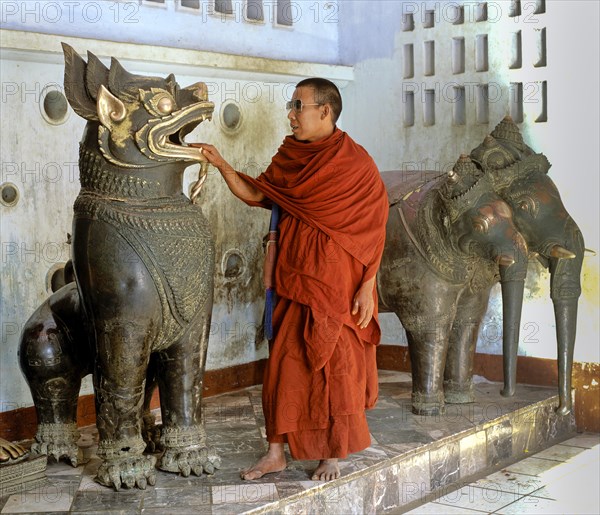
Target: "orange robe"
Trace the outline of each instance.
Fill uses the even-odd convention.
[[[383,250],[388,207],[386,191],[372,158],[344,132],[337,128],[329,138],[312,143],[300,142],[288,135],[267,170],[256,179],[240,174],[241,179],[250,182],[266,194],[268,201],[258,204],[268,208],[273,201],[281,207],[275,280],[278,302],[273,317],[274,338],[270,343],[270,352],[263,383],[263,407],[268,442],[287,442],[294,459],[318,459],[341,458],[370,446],[370,437],[364,410],[376,404],[378,391],[375,347],[381,339],[376,310],[368,327],[360,330],[356,324],[358,317],[351,314],[353,297],[362,283],[376,275]],[[377,308],[377,296],[374,288],[373,297]]]

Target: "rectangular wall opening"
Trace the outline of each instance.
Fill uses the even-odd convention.
[[[523,83],[510,83],[509,94],[509,113],[515,123],[523,123]]]
[[[435,74],[435,41],[424,41],[424,76],[431,76]]]
[[[476,115],[477,123],[482,124],[489,124],[489,89],[487,84],[481,84],[476,86]]]
[[[544,67],[547,65],[546,52],[546,27],[536,31],[537,35],[536,48],[537,46],[537,57],[534,67]]]
[[[463,36],[459,38],[452,38],[452,69],[454,74],[459,74],[465,72],[465,40]]]
[[[509,8],[508,16],[511,17],[516,17],[520,16],[522,12],[521,7],[521,1],[519,0],[511,0]]]
[[[232,0],[215,0],[214,3],[214,11],[218,13],[225,14],[233,14],[233,11]]]
[[[423,116],[425,126],[433,126],[435,123],[435,90],[431,89],[426,89],[424,92]]]
[[[277,0],[277,15],[276,19],[278,25],[289,26],[293,26],[293,20],[294,10],[298,6],[292,5],[291,0]]]
[[[466,125],[466,101],[465,88],[461,86],[456,86],[452,89],[454,90],[453,111],[453,125]]]
[[[413,44],[405,44],[403,47],[403,77],[405,79],[414,77],[414,49]]]
[[[546,11],[546,1],[544,0],[536,0],[535,9],[534,14],[544,14]]]
[[[464,24],[464,6],[452,5],[449,11],[449,21],[455,25]]]
[[[402,19],[402,31],[413,31],[414,29],[414,15],[412,14],[403,14]]]
[[[404,127],[409,127],[414,126],[415,116],[415,100],[413,91],[404,91],[403,96],[403,123]]]
[[[189,9],[199,10],[200,8],[200,0],[181,0],[180,5],[181,3],[181,7]]]
[[[488,37],[486,33],[481,35],[476,35],[475,46],[475,69],[479,72],[484,71],[488,71],[489,67],[488,60]]]
[[[536,117],[535,122],[542,123],[548,121],[547,104],[547,81],[543,81],[538,84],[537,99],[539,103],[539,115]]]
[[[518,69],[522,67],[522,38],[521,31],[518,31],[511,34],[510,60],[509,65],[509,69]]]
[[[426,28],[433,28],[435,24],[435,11],[433,10],[425,10],[423,18],[423,27]]]
[[[262,0],[247,0],[246,9],[246,19],[254,21],[264,21],[264,13],[263,9]]]
[[[474,17],[476,22],[480,22],[487,21],[488,17],[488,7],[487,2],[482,2],[475,5],[475,13]]]

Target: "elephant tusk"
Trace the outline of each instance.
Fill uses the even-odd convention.
[[[559,245],[554,245],[551,250],[550,253],[550,257],[556,258],[571,259],[575,258],[576,254],[572,253],[572,252]]]
[[[595,250],[586,248],[585,247],[584,252],[591,256],[596,256],[597,254],[597,252]]]
[[[512,257],[505,255],[501,255],[497,257],[496,261],[498,265],[507,267],[513,265],[515,261]]]

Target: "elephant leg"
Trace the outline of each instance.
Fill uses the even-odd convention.
[[[160,443],[160,425],[156,425],[156,419],[154,415],[151,411],[151,400],[158,385],[157,380],[157,374],[158,358],[156,354],[152,354],[150,360],[146,376],[146,380],[144,396],[143,414],[142,435],[146,445],[146,452],[152,453],[164,450]]]
[[[97,473],[96,481],[119,490],[122,485],[129,488],[136,486],[142,489],[155,482],[155,456],[143,456],[146,445],[142,437],[142,430],[145,384],[152,346],[162,325],[162,313],[160,299],[152,277],[141,258],[116,229],[107,223],[81,218],[75,220],[73,244],[75,271],[87,314],[93,325],[96,354],[94,370],[94,382],[99,443],[97,454],[103,461]]]
[[[158,381],[160,390],[162,419],[161,444],[165,450],[158,465],[161,470],[180,473],[187,477],[192,472],[199,476],[203,472],[211,474],[220,466],[220,458],[207,446],[202,411],[202,400],[203,378],[209,331],[211,302],[207,302],[207,309],[201,314],[200,319],[192,322],[184,336],[175,344],[159,353]]]
[[[444,386],[445,402],[450,403],[469,403],[474,401],[473,376],[474,357],[480,325],[487,309],[490,292],[489,288],[474,294],[463,294],[459,300],[456,316],[450,332],[448,352],[444,374]]]
[[[452,321],[452,316],[448,315],[424,317],[424,316],[415,317],[408,323],[402,320],[403,325],[406,329],[411,363],[413,389],[412,394],[412,412],[419,415],[437,415],[443,413],[444,407],[443,381],[448,342],[448,336]]]
[[[21,339],[19,353],[20,366],[29,386],[36,410],[38,424],[35,440],[31,447],[32,454],[45,454],[57,461],[64,458],[74,467],[83,462],[83,455],[77,444],[79,433],[77,429],[77,404],[82,378],[90,372],[91,358],[87,341],[82,341],[84,333],[83,324],[78,312],[78,296],[76,286],[72,283],[51,296],[32,316],[26,323]],[[68,330],[61,324],[67,321],[73,322]]]

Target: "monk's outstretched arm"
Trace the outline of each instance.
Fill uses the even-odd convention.
[[[201,143],[191,143],[190,146],[200,149],[201,155],[211,164],[218,169],[232,193],[237,197],[245,202],[259,203],[265,199],[265,195],[251,184],[248,182],[240,179],[236,170],[224,159],[216,148],[212,145]]]

